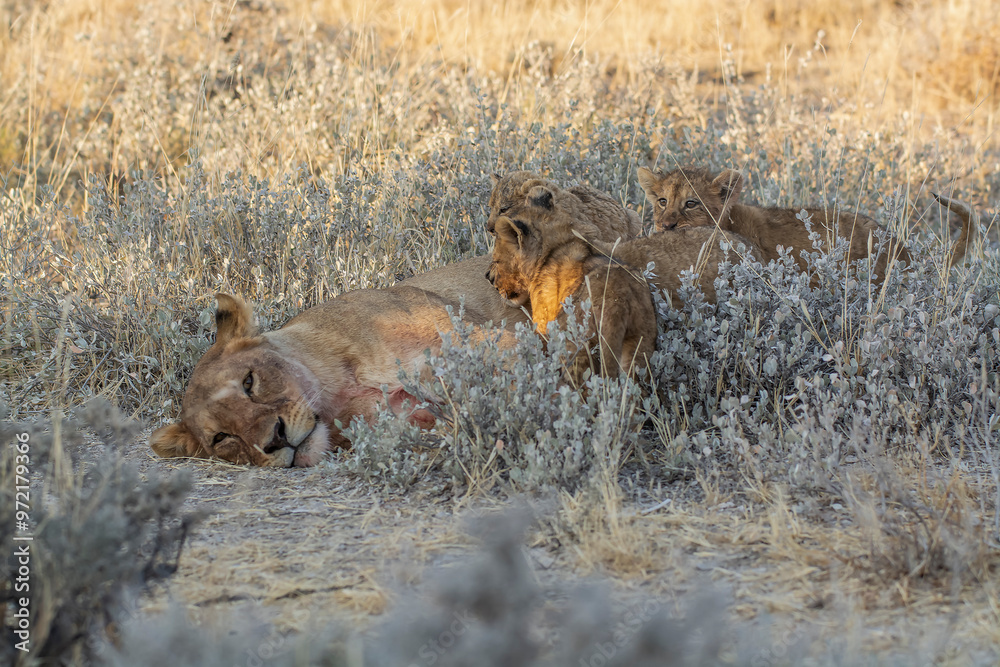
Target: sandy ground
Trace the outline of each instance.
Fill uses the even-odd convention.
[[[628,500],[620,510],[624,527],[599,526],[583,509],[575,519],[572,501],[563,500],[562,520],[542,523],[529,537],[524,550],[540,582],[557,589],[577,580],[610,579],[616,598],[655,598],[678,610],[689,597],[710,588],[726,598],[732,618],[765,627],[780,651],[803,642],[819,647],[841,642],[848,657],[875,654],[910,664],[996,664],[1000,658],[996,603],[984,589],[967,588],[957,595],[938,584],[903,589],[848,572],[831,553],[842,547],[824,541],[823,534],[846,520],[835,508],[811,513],[824,518],[809,524],[790,511],[787,517],[755,516],[752,510],[728,501],[709,507],[693,500],[695,481],[680,480],[664,488],[665,497]],[[387,494],[327,464],[313,469],[258,469],[211,461],[157,459],[146,446],[147,433],[124,454],[144,472],[185,469],[195,483],[187,505],[206,514],[182,554],[179,572],[142,604],[150,614],[179,603],[196,623],[209,623],[249,607],[282,632],[302,630],[318,622],[368,627],[425,580],[428,572],[461,562],[477,545],[462,529],[471,514],[502,510],[506,503],[491,499],[464,499],[412,490]]]

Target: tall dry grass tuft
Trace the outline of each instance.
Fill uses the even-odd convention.
[[[833,3],[752,3],[737,7],[717,0],[692,6],[674,0],[545,4],[518,2],[491,5],[451,2],[228,3],[130,4],[114,0],[43,3],[7,2],[0,9],[0,79],[5,83],[0,105],[0,176],[25,204],[34,204],[45,185],[77,210],[87,206],[86,184],[92,174],[118,192],[137,169],[183,190],[184,166],[200,158],[214,187],[232,170],[272,180],[293,176],[304,163],[313,174],[346,175],[357,160],[376,173],[397,168],[396,146],[405,145],[409,155],[428,157],[463,139],[478,125],[513,120],[524,125],[559,123],[566,98],[578,100],[571,116],[582,130],[598,119],[626,118],[650,131],[649,113],[705,129],[708,120],[755,121],[746,148],[780,154],[789,135],[821,115],[833,130],[852,128],[847,144],[863,150],[871,135],[899,135],[910,153],[926,141],[970,141],[963,167],[945,175],[984,178],[991,168],[976,145],[990,145],[996,109],[998,18],[977,1],[892,4],[839,0]],[[503,163],[503,133],[489,159]],[[944,167],[927,163],[909,174],[908,182],[919,182],[921,169]]]

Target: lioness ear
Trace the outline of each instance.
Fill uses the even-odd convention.
[[[522,247],[525,240],[530,234],[530,230],[523,222],[509,218],[505,216],[498,219],[495,228],[497,239]]]
[[[253,316],[251,310],[242,299],[223,293],[216,294],[218,305],[215,319],[217,329],[215,341],[217,345],[222,345],[235,338],[256,336],[257,329],[253,322]]]
[[[553,192],[548,188],[542,185],[538,185],[531,188],[527,195],[527,200],[530,205],[542,208],[549,209],[553,209]]]
[[[157,455],[164,458],[177,457],[196,457],[207,458],[207,455],[188,428],[181,421],[157,429],[150,435],[150,446]]]
[[[722,171],[713,181],[713,187],[717,188],[723,201],[729,203],[738,199],[742,191],[743,183],[743,176],[739,171],[728,169]]]

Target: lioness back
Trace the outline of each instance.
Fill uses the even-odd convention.
[[[758,247],[765,262],[780,257],[779,247],[789,249],[801,270],[807,269],[806,260],[800,255],[803,250],[813,251],[809,228],[798,217],[803,208],[763,208],[738,203],[743,187],[743,175],[733,170],[725,170],[717,174],[702,168],[684,167],[665,174],[657,174],[643,167],[638,170],[639,180],[653,209],[654,227],[657,232],[690,227],[717,226],[724,231],[736,233],[748,239]],[[869,257],[869,238],[884,232],[875,220],[866,215],[834,207],[826,208],[805,208],[813,230],[819,234],[823,247],[831,248],[836,234],[848,240],[850,245],[845,260],[852,261]],[[885,233],[889,244],[880,250],[875,261],[874,271],[879,279],[884,279],[890,257],[905,264],[910,262],[909,253],[899,241]],[[878,248],[878,239],[873,237],[872,248]]]
[[[636,212],[626,208],[610,195],[587,185],[578,185],[563,189],[555,183],[527,171],[514,171],[501,176],[493,175],[494,186],[489,201],[490,212],[486,230],[493,234],[497,219],[502,215],[516,215],[522,206],[529,205],[527,195],[535,186],[543,186],[550,191],[560,207],[570,213],[578,231],[588,238],[611,242],[633,238],[642,234],[641,218]]]
[[[499,294],[487,277],[491,262],[490,255],[483,255],[444,266],[403,280],[398,284],[420,288],[451,302],[464,304],[465,313],[468,320],[482,323],[491,321],[498,326],[504,321],[511,331],[516,323],[527,321],[528,317],[520,308],[509,305]]]

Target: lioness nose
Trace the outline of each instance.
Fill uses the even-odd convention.
[[[286,428],[283,419],[279,417],[274,428],[274,434],[271,441],[265,445],[263,449],[265,453],[269,454],[285,447],[289,446],[286,433]]]

